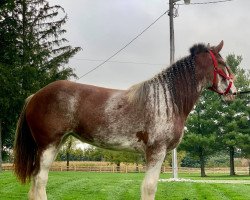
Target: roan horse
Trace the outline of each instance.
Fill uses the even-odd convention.
[[[167,151],[171,150],[179,144],[182,138],[185,121],[204,87],[210,86],[210,89],[224,96],[229,96],[237,91],[233,83],[233,75],[223,59],[219,53],[223,46],[223,41],[218,46],[210,47],[201,44],[194,45],[190,50],[190,55],[181,59],[151,79],[133,86],[126,90],[109,89],[67,81],[56,81],[43,88],[27,99],[17,125],[16,137],[14,150],[15,156],[14,160],[15,172],[22,183],[32,180],[28,199],[43,200],[47,199],[46,190],[49,169],[61,145],[67,136],[71,134],[85,142],[102,148],[131,151],[144,153],[146,158],[147,171],[141,187],[141,200],[150,200],[154,199],[161,167]]]

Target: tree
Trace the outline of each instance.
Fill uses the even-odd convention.
[[[68,163],[68,167],[70,163],[70,161],[83,161],[87,160],[84,154],[84,150],[80,148],[75,148],[77,147],[73,146],[72,147],[68,153],[67,155],[67,149],[65,145],[58,153],[56,159],[58,161],[66,161],[66,166],[67,164],[67,158],[69,162]]]
[[[88,148],[84,150],[84,154],[85,160],[92,161],[102,161],[104,158],[103,149],[97,148],[93,146],[92,146],[88,147]]]
[[[69,169],[69,163],[70,157],[69,156],[72,149],[75,141],[73,137],[74,136],[69,136],[65,145],[66,151],[66,157],[67,165],[66,163],[67,167],[67,172]]]
[[[120,165],[122,162],[127,163],[135,163],[137,167],[137,171],[139,171],[138,169],[138,165],[143,162],[143,158],[142,155],[134,153],[122,151],[116,151],[106,150],[102,150],[104,157],[105,160],[116,164],[117,166],[117,171],[120,171]]]
[[[205,165],[208,158],[216,152],[219,148],[218,141],[216,135],[217,128],[216,124],[217,124],[216,118],[218,118],[218,113],[215,112],[220,101],[217,95],[214,94],[209,91],[204,91],[200,99],[195,108],[191,113],[188,119],[185,132],[185,135],[181,144],[179,148],[184,150],[195,159],[199,160],[201,171],[201,176],[204,177],[206,176],[205,169]]]
[[[183,151],[179,150],[177,156],[178,166],[181,166],[182,164],[183,159],[186,157],[186,151]],[[172,166],[172,152],[168,152],[165,159],[164,165],[167,166],[167,165],[170,166],[168,165]]]
[[[183,159],[180,166],[183,167],[199,168],[200,167],[200,163],[199,160],[195,159],[194,158],[190,153],[187,153],[185,157]]]
[[[232,102],[225,102],[221,103],[217,110],[221,113],[219,121],[219,128],[217,133],[220,140],[225,149],[229,152],[230,158],[230,174],[231,176],[235,175],[234,158],[235,154],[235,150],[241,148],[245,143],[244,139],[250,137],[250,125],[249,127],[250,122],[249,118],[250,108],[248,102],[248,98],[245,96],[239,96]],[[242,56],[236,56],[233,54],[229,54],[226,59],[229,66],[236,76],[235,84],[238,90],[243,91],[249,89],[250,83],[250,79],[245,70],[239,67],[242,60]]]
[[[239,146],[241,150],[242,157],[246,158],[248,161],[248,163],[249,173],[248,173],[250,177],[250,144],[249,146],[250,142],[250,134],[243,134],[245,135],[239,134],[238,138],[236,139],[240,141],[240,145]]]
[[[0,75],[0,84],[5,86],[0,88],[0,120],[2,128],[2,146],[12,149],[15,130],[15,125],[22,106],[24,99],[42,87],[53,81],[61,79],[67,79],[75,75],[72,68],[66,66],[70,57],[74,56],[80,49],[79,47],[74,48],[69,45],[65,45],[67,41],[63,36],[66,31],[63,27],[67,19],[63,8],[58,5],[52,6],[45,0],[21,0],[19,1],[9,0],[0,3]]]
[[[246,110],[246,108],[241,99],[238,99],[221,107],[222,112],[223,110],[222,116],[219,123],[220,123],[220,128],[218,132],[219,139],[221,142],[222,146],[229,152],[230,160],[230,174],[231,176],[235,175],[234,159],[235,155],[235,151],[241,146],[242,140],[246,136],[250,134],[243,129],[248,129],[249,131],[249,120],[247,120],[248,113],[247,115],[245,108]]]
[[[14,128],[13,126],[16,122],[17,115],[16,111],[21,108],[17,105],[21,103],[19,95],[20,88],[18,84],[18,79],[16,75],[19,74],[19,68],[16,68],[15,65],[18,61],[17,50],[17,24],[13,18],[15,14],[11,13],[14,8],[14,1],[1,1],[0,8],[0,63],[0,86],[1,84],[0,91],[0,128],[1,126],[0,135],[1,135],[0,140],[0,155],[0,166],[2,162],[3,149],[3,145],[6,149],[11,147],[13,142]]]
[[[246,97],[241,96],[237,97],[235,101],[231,102],[225,102],[220,99],[217,94],[205,91],[200,100],[188,119],[187,126],[186,135],[180,147],[187,151],[192,156],[198,158],[201,166],[201,176],[205,176],[205,167],[206,159],[218,151],[225,149],[229,152],[230,158],[230,175],[235,175],[234,162],[234,158],[235,150],[240,148],[244,151],[245,148],[242,142],[246,137],[248,138],[250,133],[249,120],[249,103]],[[250,83],[249,76],[242,68],[238,67],[242,60],[242,56],[236,56],[233,54],[227,55],[227,62],[231,69],[237,77],[235,84],[239,91],[248,89]]]
[[[62,147],[58,153],[56,161],[57,160],[62,161],[67,161],[68,159],[68,163],[70,161],[102,161],[104,156],[103,155],[102,149],[91,146],[87,148],[83,149],[79,148],[76,147],[76,140],[72,138],[73,140],[74,141],[70,141],[69,138],[64,145]],[[72,146],[69,148],[70,144]]]

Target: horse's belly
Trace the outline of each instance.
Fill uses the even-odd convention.
[[[94,138],[92,144],[99,147],[108,149],[117,150],[124,150],[136,152],[143,152],[144,148],[144,144],[141,143],[138,139],[135,132],[133,131],[123,131],[106,129],[102,129],[98,131],[93,133]]]

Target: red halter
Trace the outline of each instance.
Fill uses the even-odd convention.
[[[212,51],[209,50],[209,52],[212,58],[214,67],[214,75],[213,84],[212,86],[207,89],[209,89],[216,92],[221,95],[225,95],[228,94],[233,83],[233,77],[231,76],[229,68],[226,65],[226,68],[229,74],[229,76],[222,70],[218,68],[218,63],[215,57],[215,56]],[[216,84],[217,74],[218,74],[224,78],[230,81],[228,86],[226,90],[223,92],[217,90]]]

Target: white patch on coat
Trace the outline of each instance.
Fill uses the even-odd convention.
[[[124,100],[123,92],[118,92],[111,96],[110,98],[107,102],[105,108],[105,117],[107,120],[109,125],[108,126],[106,130],[100,130],[100,132],[107,132],[102,134],[109,136],[105,139],[105,143],[115,148],[133,150],[137,148],[141,148],[138,144],[138,138],[134,135],[132,134],[138,131],[143,130],[143,125],[140,120],[143,120],[141,119],[137,119],[136,117],[136,113],[128,113],[124,112],[125,105],[124,104],[125,101]]]
[[[31,188],[29,192],[29,199],[32,200],[47,200],[46,189],[46,185],[47,185],[49,169],[54,160],[55,157],[57,152],[57,148],[54,146],[50,146],[45,150],[44,150],[41,156],[40,161],[40,169],[37,175],[33,177]]]
[[[147,171],[141,187],[141,199],[144,200],[154,200],[156,191],[157,189],[157,183],[159,178],[160,170],[161,172],[161,167],[165,157],[166,153],[166,149],[164,148],[163,148],[155,155],[157,157],[157,161],[155,165],[149,167]]]
[[[168,104],[166,106],[165,94],[164,96],[164,91],[161,85],[159,83],[159,114],[158,111],[157,104],[155,110],[152,111],[154,114],[152,126],[151,131],[153,133],[150,137],[150,141],[148,142],[152,143],[160,137],[165,139],[165,141],[169,141],[173,139],[173,110],[171,101],[171,97],[169,91],[170,90],[166,90],[167,101]],[[154,106],[154,100],[155,102],[153,95],[153,87],[150,87],[150,102],[152,109]],[[167,89],[167,83],[166,85],[166,89]]]
[[[70,96],[68,100],[69,101],[68,105],[68,109],[70,113],[75,113],[76,108],[77,100],[76,96]]]
[[[101,132],[107,132],[101,135],[108,135],[108,137],[104,139],[106,143],[115,148],[116,146],[125,149],[131,149],[131,147],[135,149],[142,149],[145,145],[142,141],[138,143],[138,138],[135,133],[141,131],[145,131],[149,134],[148,137],[148,145],[154,144],[155,141],[163,141],[170,142],[173,138],[173,130],[174,126],[173,121],[173,109],[171,108],[172,104],[170,103],[166,104],[165,96],[164,91],[161,85],[159,85],[159,106],[154,106],[154,102],[155,102],[153,94],[153,86],[150,87],[148,100],[147,103],[147,109],[153,109],[150,111],[146,111],[150,113],[142,113],[145,111],[140,111],[141,113],[136,113],[137,111],[127,113],[126,111],[124,112],[123,108],[125,107],[123,104],[128,102],[122,98],[125,98],[123,92],[117,92],[107,101],[105,109],[105,119],[107,119],[109,125],[106,130],[98,130]],[[166,101],[170,102],[171,101],[168,89],[166,92],[168,100]],[[158,107],[159,107],[159,114],[157,110]]]
[[[73,125],[73,124],[77,123],[75,117],[76,110],[78,105],[78,96],[77,94],[71,95],[67,93],[63,92],[59,92],[57,96],[58,100],[58,104],[57,106],[60,111],[65,119],[66,119],[66,121]]]

